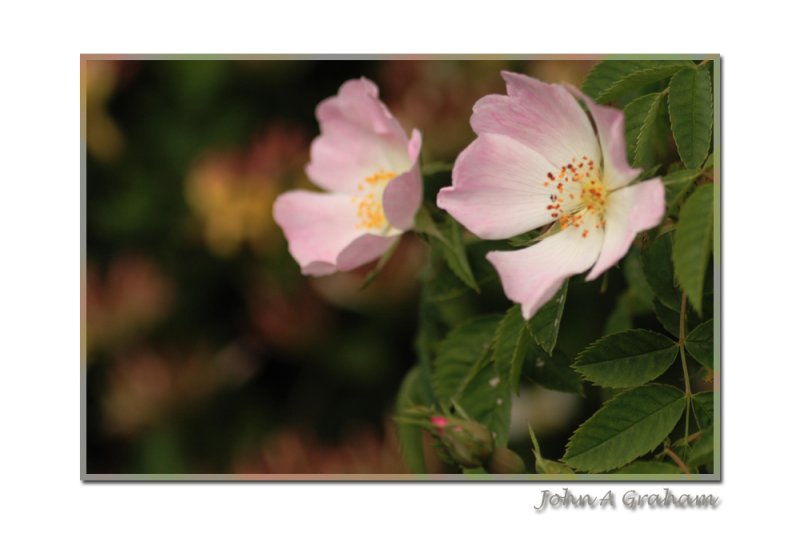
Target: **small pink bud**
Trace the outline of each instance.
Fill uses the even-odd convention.
[[[436,433],[440,436],[442,436],[448,424],[448,420],[445,417],[438,415],[431,417],[430,421],[433,426]]]
[[[448,422],[446,418],[442,416],[437,415],[432,417],[431,418],[431,423],[436,427],[440,429],[441,429],[447,426]]]
[[[480,467],[490,456],[494,447],[494,440],[488,429],[476,422],[452,418],[448,419],[439,416],[431,417],[431,423],[436,425],[436,431],[442,444],[449,455],[454,461],[464,467]],[[446,424],[440,427],[434,419],[442,419]]]

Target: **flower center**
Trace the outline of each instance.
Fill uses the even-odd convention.
[[[580,158],[574,158],[557,173],[549,172],[543,186],[553,189],[554,193],[550,197],[551,203],[546,208],[550,213],[552,218],[556,219],[562,230],[570,227],[583,228],[581,235],[585,238],[589,235],[590,227],[597,229],[605,228],[605,212],[607,193],[599,168],[587,155]]]
[[[359,195],[352,197],[352,202],[356,204],[358,221],[356,228],[360,230],[382,230],[387,229],[389,225],[384,212],[382,203],[383,191],[390,181],[398,175],[390,171],[379,170],[379,171],[365,178],[358,186]]]

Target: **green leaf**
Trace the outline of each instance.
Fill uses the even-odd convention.
[[[431,269],[426,278],[425,285],[428,291],[428,296],[431,302],[439,303],[459,298],[469,294],[475,295],[473,290],[466,286],[443,261],[443,254],[442,247],[431,247]],[[476,242],[467,246],[467,256],[476,280],[481,287],[499,278],[497,272],[485,258],[486,252],[485,242]]]
[[[693,65],[692,61],[682,60],[605,60],[596,65],[588,75],[582,87],[584,92],[599,103],[609,102],[623,95],[628,92],[643,86],[669,77],[683,68]]]
[[[638,180],[642,181],[656,176],[661,168],[663,164],[655,164],[640,173]],[[667,126],[668,129],[668,123]]]
[[[414,230],[422,234],[428,235],[440,240],[444,240],[445,239],[432,217],[426,205],[422,205],[415,215]]]
[[[445,240],[440,242],[444,245],[443,254],[444,258],[447,264],[456,276],[469,287],[480,294],[480,289],[473,275],[463,242],[462,229],[452,217],[448,216],[443,224],[441,228]]]
[[[480,481],[480,477],[471,477],[471,475],[485,475],[489,473],[482,467],[470,468],[462,467],[462,472],[466,477],[468,479],[472,478]]]
[[[437,341],[440,335],[438,324],[438,315],[435,305],[430,302],[428,288],[423,285],[418,310],[418,330],[415,336],[414,344],[418,356],[420,377],[418,382],[421,386],[420,390],[426,404],[432,404],[437,403],[432,383],[433,362]]]
[[[642,265],[645,276],[650,287],[658,299],[664,304],[675,311],[680,311],[681,294],[675,285],[672,263],[672,237],[669,233],[660,235],[642,251]]]
[[[622,267],[625,278],[632,292],[632,297],[636,299],[639,308],[643,310],[649,309],[649,304],[653,300],[654,295],[647,281],[643,268],[641,250],[637,247],[632,247],[626,256],[623,262]],[[631,310],[632,313],[636,310]]]
[[[488,363],[488,358],[495,331],[500,320],[500,316],[494,314],[475,317],[451,330],[445,338],[439,344],[436,350],[437,356],[434,364],[433,383],[435,393],[442,403],[449,405],[452,398],[459,399],[459,395],[484,364]]]
[[[665,187],[667,204],[667,213],[673,213],[686,195],[691,190],[695,180],[703,173],[702,169],[682,169],[670,173],[663,177],[662,181]]]
[[[667,307],[657,299],[653,299],[652,308],[658,320],[666,330],[676,338],[680,338],[680,313]],[[701,321],[691,308],[686,309],[685,328],[687,332],[699,324]]]
[[[496,447],[503,447],[507,445],[511,413],[511,390],[508,381],[500,379],[497,375],[492,365],[485,365],[465,389],[459,404],[462,409],[473,419],[484,425],[492,432]]]
[[[532,317],[528,323],[529,329],[537,343],[549,354],[553,352],[557,339],[565,305],[569,280],[567,279],[556,294]]]
[[[560,225],[552,225],[546,229],[533,229],[508,238],[507,243],[513,248],[526,248],[532,245],[556,234],[561,231]]]
[[[574,471],[565,464],[561,462],[547,459],[538,454],[534,453],[535,459],[535,469],[538,474],[547,474],[558,475],[563,474],[570,475],[574,475]]]
[[[518,394],[520,377],[526,354],[533,340],[526,327],[526,323],[521,313],[520,306],[516,305],[509,309],[500,323],[495,334],[494,343],[493,361],[498,375],[502,380],[507,380],[513,392]]]
[[[547,355],[539,346],[531,346],[528,358],[532,363],[527,374],[532,381],[547,389],[569,393],[583,394],[583,385],[580,377],[571,366],[572,362],[566,355],[558,351],[551,355]]]
[[[673,463],[645,460],[638,460],[640,461],[635,461],[612,472],[615,474],[681,474],[681,470]]]
[[[633,100],[624,108],[625,124],[625,132],[628,157],[634,167],[641,167],[648,164],[653,160],[652,147],[656,137],[656,120],[665,96],[661,91],[641,96]]]
[[[710,429],[703,432],[696,442],[692,445],[686,462],[689,467],[695,467],[703,465],[713,464],[714,460],[714,438],[713,431]]]
[[[676,338],[680,338],[680,314],[661,303],[658,299],[654,299],[652,304],[656,317],[663,327],[668,332]]]
[[[529,435],[533,446],[533,450],[534,454],[541,454],[541,452],[539,444],[532,427],[530,423],[528,423],[528,425]]]
[[[532,245],[538,240],[541,235],[541,231],[539,229],[535,229],[512,237],[508,239],[509,245],[515,248],[524,248]]]
[[[712,151],[708,158],[706,158],[706,161],[702,168],[705,170],[709,169],[714,167],[715,163],[715,151]]]
[[[579,354],[573,367],[589,380],[598,385],[605,387],[630,387],[643,384],[663,374],[675,360],[679,349],[674,341],[660,334],[644,330],[630,330],[601,338]]]
[[[711,319],[697,326],[687,337],[685,343],[685,347],[693,358],[707,368],[714,369],[714,321]]]
[[[535,459],[535,469],[538,474],[552,474],[556,475],[563,474],[573,475],[574,473],[570,468],[561,462],[547,459],[542,456],[539,445],[532,428],[530,424],[528,426],[530,436],[533,446],[533,452]]]
[[[563,461],[574,469],[594,473],[606,471],[620,467],[653,450],[667,437],[680,419],[686,404],[683,392],[675,387],[659,384],[651,384],[623,392],[609,401],[577,429],[569,441]]]
[[[398,422],[396,426],[396,432],[400,450],[407,467],[411,473],[426,473],[427,469],[424,458],[422,429],[415,425]],[[421,403],[420,396],[418,392],[419,369],[415,367],[408,372],[401,385],[397,397],[395,409],[396,413],[403,413],[405,410]]]
[[[495,332],[501,319],[500,315],[486,315],[477,317],[453,329],[439,345],[433,373],[433,387],[443,406],[459,405],[470,418],[483,424],[495,434],[497,446],[505,446],[510,420],[511,389],[508,381],[499,377],[490,361],[490,351]]]
[[[415,232],[434,238],[429,241],[432,248],[444,258],[446,263],[453,273],[467,286],[479,293],[481,292],[472,271],[464,244],[461,226],[448,214],[441,224],[437,224],[426,206],[422,206],[418,211],[415,220]]]
[[[681,70],[673,76],[670,83],[668,103],[670,119],[673,133],[680,157],[687,168],[700,168],[707,156],[711,141],[713,122],[713,108],[712,85],[710,74],[707,70],[692,67]]]
[[[429,298],[431,302],[442,302],[458,298],[472,291],[460,280],[444,262],[433,259],[429,278],[426,282],[429,294]],[[439,257],[441,260],[441,255],[436,250],[432,248],[432,257]]]
[[[709,391],[694,394],[692,398],[692,409],[693,409],[698,421],[698,425],[701,430],[712,427],[714,422],[714,393]]]
[[[633,328],[633,322],[632,301],[635,300],[634,294],[630,289],[618,297],[615,305],[611,313],[607,318],[603,331],[604,336],[631,329]]]
[[[685,292],[689,301],[696,310],[702,315],[702,302],[704,279],[711,250],[713,234],[713,213],[714,189],[713,184],[706,184],[697,188],[682,207],[676,230],[673,258],[677,280]]]

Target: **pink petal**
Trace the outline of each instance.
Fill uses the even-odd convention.
[[[503,72],[509,96],[489,95],[482,98],[475,104],[471,121],[472,129],[479,134],[493,133],[509,136],[525,144],[540,154],[554,166],[560,167],[570,162],[573,157],[580,159],[584,156],[599,162],[600,149],[589,119],[572,95],[562,86],[544,83],[530,77],[510,72]]]
[[[374,83],[366,78],[347,80],[341,87],[338,93],[338,102],[333,106],[326,106],[325,101],[318,107],[317,116],[321,123],[330,118],[329,113],[334,116],[341,112],[350,121],[378,134],[394,139],[399,142],[407,142],[407,136],[399,123],[379,99],[378,88]]]
[[[407,148],[409,159],[413,162],[417,162],[421,151],[422,143],[422,137],[420,132],[417,129],[413,129],[411,137],[408,143]]]
[[[606,220],[605,235],[600,256],[586,280],[594,280],[623,257],[629,249],[637,233],[657,226],[662,220],[665,210],[665,193],[663,184],[660,179],[651,179],[613,192],[608,195],[605,214]]]
[[[513,138],[495,134],[482,134],[457,157],[453,173],[453,185],[440,190],[437,199],[437,205],[448,212],[473,233],[484,239],[497,239],[508,238],[554,221],[546,207],[551,204],[550,195],[557,193],[554,186],[545,187],[548,172],[557,171],[541,155]]]
[[[396,235],[387,237],[370,234],[365,234],[358,238],[342,250],[337,257],[336,264],[337,270],[342,271],[349,271],[379,258],[385,253],[400,236]]]
[[[381,171],[390,171],[399,174],[409,170],[412,163],[407,153],[408,138],[401,126],[378,98],[377,88],[371,81],[363,79],[345,82],[337,95],[324,100],[317,106],[317,116],[322,134],[313,141],[311,148],[311,161],[305,169],[312,181],[324,189],[345,193],[355,193],[359,183],[367,177]]]
[[[554,235],[528,248],[512,251],[496,251],[488,253],[487,258],[499,273],[504,292],[510,300],[521,304],[522,312],[525,319],[530,319],[546,302],[552,298],[567,278],[588,269],[597,259],[603,239],[603,232],[591,225],[587,237],[582,237],[583,228],[575,228],[570,226]]]
[[[634,169],[628,164],[626,142],[624,128],[624,112],[619,109],[594,103],[592,99],[585,95],[572,86],[570,90],[585,102],[593,118],[602,149],[604,163],[603,168],[605,186],[610,191],[623,187],[633,180],[641,173],[641,169]]]
[[[378,258],[391,244],[394,238],[390,237],[372,236],[368,239],[361,239],[365,232],[357,228],[358,222],[356,209],[350,196],[332,193],[320,193],[296,190],[285,193],[278,197],[273,208],[273,215],[277,223],[282,229],[289,243],[289,251],[301,267],[303,273],[315,276],[330,274],[338,270],[348,270]]]
[[[395,228],[401,230],[407,230],[413,227],[415,215],[422,201],[422,181],[418,161],[421,145],[421,134],[415,129],[408,144],[408,154],[413,164],[412,169],[391,180],[384,190],[382,202],[385,216],[389,223]]]

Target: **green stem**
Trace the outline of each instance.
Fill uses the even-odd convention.
[[[702,431],[697,431],[687,437],[686,441],[682,440],[679,440],[672,444],[672,447],[684,447],[690,444],[698,439],[702,435]],[[670,448],[665,445],[665,449]]]
[[[665,452],[674,462],[681,471],[685,474],[691,474],[691,472],[686,465],[676,453],[669,448],[665,448]]]
[[[444,411],[432,385],[433,369],[433,347],[436,341],[437,333],[434,325],[436,320],[429,299],[429,292],[425,283],[421,291],[418,309],[418,329],[416,334],[415,343],[416,348],[420,365],[420,375],[428,396],[433,399],[436,406],[440,411]],[[431,270],[431,254],[429,250],[427,263],[428,263],[427,271]]]
[[[686,403],[685,426],[685,439],[688,439],[689,431],[689,422],[691,406],[692,393],[691,388],[691,384],[685,351],[687,298],[686,293],[682,291],[681,302],[681,306],[679,322],[679,346],[685,386]]]
[[[458,412],[460,409],[457,404],[461,400],[461,396],[466,388],[483,368],[489,360],[491,353],[491,347],[488,347],[481,355],[478,360],[474,363],[469,372],[464,380],[462,380],[455,392],[451,398],[451,402]]]

